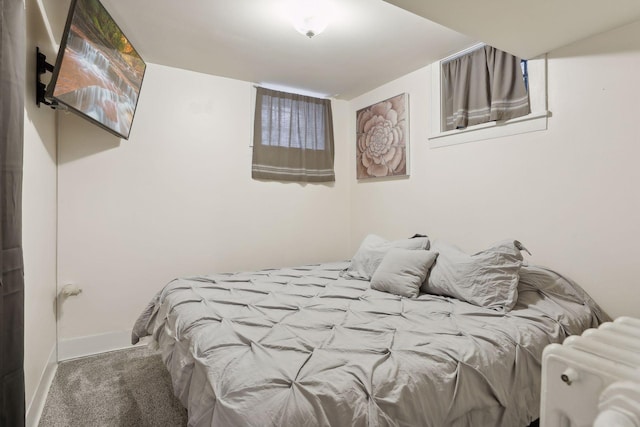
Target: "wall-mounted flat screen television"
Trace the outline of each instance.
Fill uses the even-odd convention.
[[[146,67],[145,63],[110,15],[98,0],[72,0],[51,81],[47,88],[47,97],[56,101],[76,113],[121,138],[128,139],[130,133]]]

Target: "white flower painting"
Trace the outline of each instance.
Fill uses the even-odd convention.
[[[408,175],[407,166],[408,128],[408,95],[404,93],[357,111],[357,179],[361,179]]]

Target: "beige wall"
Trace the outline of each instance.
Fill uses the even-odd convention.
[[[349,109],[346,101],[333,102],[336,142],[336,185],[302,185],[295,183],[258,182],[251,179],[250,132],[252,128],[251,83],[207,75],[150,64],[147,70],[130,139],[121,141],[78,117],[71,115],[61,115],[59,137],[59,287],[72,282],[83,288],[83,293],[66,301],[62,308],[59,330],[61,340],[103,333],[128,330],[151,298],[162,286],[177,276],[308,263],[346,258],[348,254],[349,183],[347,142]]]
[[[638,242],[640,238],[640,198],[637,187],[640,183],[640,131],[638,127],[640,84],[636,71],[640,68],[640,22],[550,52],[548,63],[548,103],[552,116],[545,131],[434,149],[430,149],[427,141],[430,100],[431,67],[425,67],[351,101],[351,133],[355,133],[355,110],[403,92],[410,93],[411,178],[379,182],[355,182],[355,166],[351,170],[351,252],[368,232],[375,232],[392,239],[420,232],[452,242],[469,251],[481,250],[495,241],[509,237],[519,238],[533,253],[530,262],[548,266],[575,279],[613,316],[626,315],[640,316],[637,286],[640,270]],[[350,164],[355,165],[355,148],[352,143]]]
[[[55,362],[56,326],[54,301],[56,292],[56,139],[55,112],[46,107],[38,108],[35,104],[33,74],[35,70],[35,49],[37,45],[46,54],[50,62],[54,62],[57,49],[47,35],[40,10],[35,1],[26,1],[27,25],[27,75],[25,91],[24,165],[23,188],[23,236],[25,291],[25,360],[24,365],[27,409],[31,404],[47,368],[52,351]]]

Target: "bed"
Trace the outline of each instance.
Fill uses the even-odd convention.
[[[158,346],[172,379],[174,393],[188,410],[189,426],[527,426],[539,416],[542,349],[546,346],[599,324],[609,318],[576,283],[547,268],[519,263],[515,301],[509,311],[483,307],[454,297],[421,292],[412,298],[372,289],[372,281],[346,274],[355,262],[337,262],[288,268],[187,277],[174,280],[156,294],[134,325],[132,342],[150,334],[152,344]]]

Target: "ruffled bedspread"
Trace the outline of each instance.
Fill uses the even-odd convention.
[[[170,372],[175,394],[189,410],[189,426],[526,426],[539,415],[542,348],[604,321],[608,318],[578,285],[547,269],[524,265],[520,271],[519,296],[516,307],[505,315],[451,298],[423,294],[414,300],[370,289],[369,282],[342,278],[340,274],[349,264],[343,262],[255,272],[201,276],[174,280],[155,296],[135,324],[132,341],[148,334],[161,349],[163,359]]]

